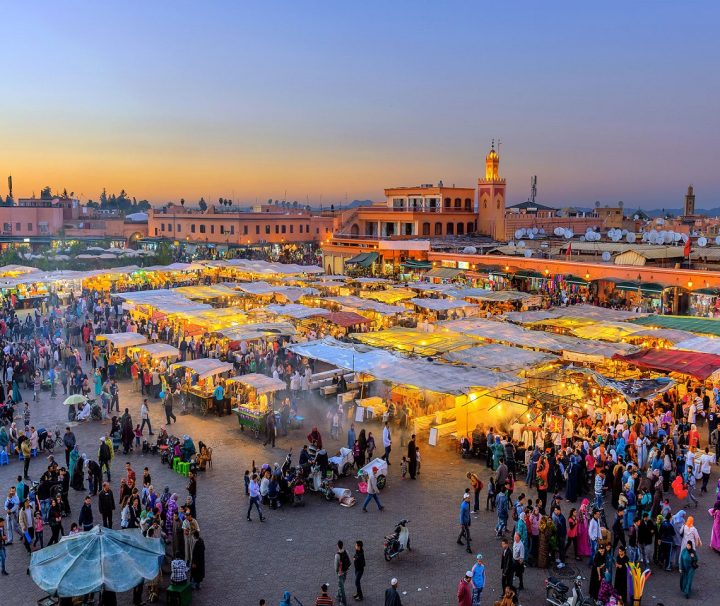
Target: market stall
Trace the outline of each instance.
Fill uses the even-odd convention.
[[[214,409],[214,390],[217,385],[225,382],[220,375],[233,371],[233,365],[213,358],[200,358],[175,363],[171,366],[175,372],[184,371],[184,378],[181,390],[193,408],[199,407],[204,414]]]
[[[274,414],[273,397],[276,392],[287,390],[287,386],[284,381],[256,373],[244,375],[233,377],[226,381],[226,388],[234,404],[232,411],[237,415],[239,424],[243,430],[247,428],[257,437],[265,428],[268,414]]]

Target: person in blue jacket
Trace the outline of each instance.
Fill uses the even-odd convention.
[[[460,508],[460,513],[459,520],[461,528],[457,541],[458,545],[465,545],[467,553],[472,553],[471,546],[471,537],[469,528],[471,523],[470,510],[470,494],[469,490],[466,490]],[[466,543],[462,542],[463,537],[466,539]]]

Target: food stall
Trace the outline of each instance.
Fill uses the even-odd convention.
[[[265,427],[267,415],[273,413],[272,400],[275,392],[284,390],[288,387],[284,381],[256,373],[229,378],[226,384],[228,392],[232,392],[232,399],[234,406],[231,410],[237,415],[239,424],[243,430],[246,428],[253,432],[254,436],[258,437]]]
[[[108,365],[115,365],[116,374],[119,378],[123,378],[127,376],[127,370],[129,366],[129,348],[147,343],[147,339],[144,335],[133,332],[100,334],[96,335],[96,341],[100,347],[105,349]]]
[[[138,361],[142,364],[153,362],[164,359],[175,359],[179,358],[180,354],[179,350],[175,347],[171,345],[163,343],[145,343],[147,344],[131,347],[127,350],[130,356],[137,356]]]
[[[223,380],[217,376],[233,370],[233,365],[213,358],[201,358],[193,360],[188,360],[175,363],[172,367],[174,372],[185,370],[185,379],[182,385],[181,390],[193,408],[198,406],[204,414],[214,409],[213,393],[217,384]]]

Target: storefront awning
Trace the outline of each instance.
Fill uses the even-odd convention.
[[[173,369],[178,367],[188,369],[195,373],[202,379],[229,371],[233,369],[233,364],[224,362],[213,358],[200,358],[193,360],[189,360],[173,364]]]
[[[363,324],[369,324],[372,322],[367,318],[354,312],[344,311],[339,312],[334,312],[329,314],[326,318],[328,321],[338,326],[347,327]]]
[[[122,348],[132,346],[141,345],[147,342],[147,339],[144,335],[132,332],[121,332],[123,333],[105,334],[101,334],[97,335],[98,339],[109,341],[115,348]]]
[[[617,355],[612,358],[636,366],[669,372],[675,372],[695,377],[701,380],[705,380],[720,368],[720,355],[695,352],[661,349],[647,349],[636,353],[627,355]]]
[[[629,320],[634,323],[646,326],[683,330],[698,334],[703,334],[716,336],[720,336],[720,320],[707,318],[690,317],[686,316],[652,315],[654,316],[640,317]]]
[[[413,270],[427,270],[432,268],[432,263],[427,261],[408,260],[402,263],[405,268]]]
[[[564,280],[567,284],[583,286],[587,286],[588,281],[578,276],[572,275],[565,275]]]
[[[514,275],[515,278],[534,279],[540,279],[540,278],[544,279],[546,277],[542,273],[532,270],[518,270]]]
[[[360,267],[366,268],[370,266],[377,261],[380,255],[376,252],[371,252],[369,253],[361,253],[345,261],[345,265],[356,265]]]
[[[138,346],[138,349],[148,354],[154,358],[164,358],[179,357],[180,353],[178,349],[168,344],[162,343],[151,343]]]
[[[258,395],[287,389],[287,385],[284,381],[270,377],[257,373],[251,373],[249,374],[233,377],[228,380],[230,382],[236,382],[250,387],[254,389]]]

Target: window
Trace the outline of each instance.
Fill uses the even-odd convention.
[[[233,235],[235,234],[234,225],[231,225],[230,228],[230,234]]]
[[[39,233],[42,234],[48,234],[49,232],[49,226],[48,222],[40,222],[38,223]]]
[[[452,223],[447,223],[446,228],[446,234],[449,235],[454,235],[454,224]]]
[[[438,236],[442,235],[442,223],[436,221],[434,229],[434,233],[437,237]]]
[[[27,226],[28,231],[33,231],[33,223],[28,223]]]
[[[270,225],[266,225],[265,228],[265,234],[270,234],[271,232],[271,227]]]
[[[454,204],[455,208],[461,208],[462,204],[462,200],[460,198],[456,198]]]
[[[161,232],[165,232],[165,224],[163,223],[161,223]]]
[[[289,230],[291,234],[294,233],[294,225],[291,224],[289,227]]]
[[[211,224],[210,229],[210,233],[213,234],[215,233],[215,226]]]
[[[220,234],[223,235],[224,235],[225,231],[224,225],[220,225]]]
[[[173,230],[172,224],[170,223],[168,223],[167,228],[168,232],[172,232]]]
[[[306,224],[305,233],[310,233],[310,225],[308,224]]]
[[[445,198],[444,201],[444,207],[446,208],[450,208],[451,203],[451,199],[449,198]]]
[[[303,226],[301,223],[299,226],[299,233],[302,234],[303,232]],[[292,234],[292,229],[291,232]]]
[[[20,222],[16,222],[15,226],[15,230],[17,231],[21,231],[21,224]]]
[[[182,231],[182,224],[178,224],[176,227],[176,230],[178,233]]]
[[[3,223],[3,231],[6,232],[10,232],[12,231],[12,227],[11,223]]]
[[[466,233],[469,234],[473,233],[475,231],[474,228],[474,223],[472,222],[467,222]]]
[[[316,235],[319,234],[319,228],[316,228]]]
[[[259,235],[260,233],[260,226],[258,225],[256,225],[256,227],[255,231],[256,235]]]
[[[202,223],[199,227],[199,232],[202,233],[206,233],[206,226],[203,224]]]
[[[464,225],[462,222],[457,224],[456,231],[457,235],[464,235]]]
[[[195,224],[191,224],[191,233],[195,233],[196,231],[196,226]]]
[[[429,222],[425,222],[422,226],[422,235],[427,236],[425,235],[430,235],[430,224]]]
[[[284,223],[281,227],[281,233],[284,234],[286,233],[286,226]]]
[[[279,224],[276,224],[275,227],[275,234],[279,234],[280,233],[279,231],[280,227]]]
[[[244,225],[243,228],[243,235],[247,235],[248,233],[248,225]]]
[[[472,210],[473,203],[472,199],[468,198],[466,198],[465,201],[465,210],[469,210],[468,211]]]
[[[329,233],[329,231],[330,231],[328,227],[325,228],[325,233]]]

